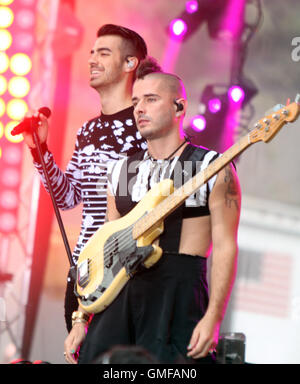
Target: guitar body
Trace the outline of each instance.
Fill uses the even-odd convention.
[[[81,253],[78,260],[77,277],[77,288],[75,293],[78,297],[79,303],[87,312],[96,313],[103,311],[117,296],[121,290],[135,272],[136,266],[134,263],[135,257],[139,250],[143,250],[136,262],[137,266],[141,263],[148,269],[159,260],[162,254],[162,249],[156,245],[151,245],[160,235],[164,229],[162,219],[158,222],[137,239],[134,239],[132,234],[134,225],[136,225],[138,220],[147,214],[171,193],[173,192],[173,184],[172,180],[166,179],[154,186],[135,207],[135,208],[122,218],[104,224],[89,240],[86,244]],[[130,256],[133,262],[126,259]],[[128,265],[126,269],[126,261]]]

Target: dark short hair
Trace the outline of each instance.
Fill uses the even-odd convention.
[[[124,55],[125,57],[129,56],[133,56],[137,57],[139,61],[145,59],[147,55],[147,47],[145,42],[143,38],[139,34],[134,31],[124,27],[118,25],[110,24],[106,24],[99,28],[97,33],[97,37],[108,35],[116,35],[122,37],[127,44],[125,46],[125,50]]]
[[[184,84],[180,77],[174,74],[164,72],[155,59],[151,57],[147,57],[146,59],[142,60],[137,69],[136,74],[136,80],[143,80],[146,76],[151,75],[157,75],[161,78],[165,80],[165,86],[168,86],[169,91],[178,97],[178,96],[182,97],[183,95],[186,99],[186,92]]]
[[[162,69],[157,62],[153,57],[147,57],[147,58],[141,61],[137,69],[136,75],[136,79],[142,79],[147,75],[151,74],[152,73],[162,73],[163,71]]]

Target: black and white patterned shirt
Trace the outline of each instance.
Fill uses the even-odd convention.
[[[112,115],[102,115],[85,123],[78,131],[74,152],[65,172],[61,171],[55,162],[52,153],[47,150],[44,157],[57,203],[59,208],[63,210],[71,209],[81,202],[83,202],[81,229],[79,237],[73,253],[73,259],[76,264],[78,257],[83,247],[89,239],[104,222],[106,210],[107,166],[109,162],[118,160],[132,155],[136,152],[147,147],[146,143],[137,130],[133,114],[133,106]],[[34,151],[32,151],[35,160],[34,164],[41,175],[44,186],[48,190],[42,168]]]
[[[116,201],[123,200],[129,200],[124,204],[127,210],[129,206],[132,208],[132,203],[138,203],[155,184],[167,178],[171,178],[172,173],[179,162],[179,156],[176,156],[170,160],[155,160],[145,151],[138,161],[135,157],[125,158],[111,164],[111,170],[109,167],[108,183],[110,192],[116,197]],[[210,193],[213,188],[216,181],[217,175],[215,175],[205,184],[200,187],[199,190],[187,198],[185,202],[186,212],[193,211],[198,212],[193,208],[200,207],[208,207],[208,198]],[[199,152],[199,157],[196,163],[195,172],[200,172],[207,168],[214,160],[220,156],[217,152],[201,147],[194,146],[189,144],[183,151],[183,155],[189,151]],[[185,161],[183,165],[181,174],[191,175],[191,162]],[[188,180],[184,180],[181,184],[176,186],[177,188],[182,186]],[[202,211],[198,216],[204,215]]]

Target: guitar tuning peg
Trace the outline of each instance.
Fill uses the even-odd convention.
[[[297,94],[295,98],[295,102],[298,104],[300,104],[300,94]]]

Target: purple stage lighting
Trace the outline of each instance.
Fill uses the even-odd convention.
[[[244,100],[245,94],[242,88],[238,86],[232,86],[228,91],[228,95],[231,100],[236,103],[242,102]]]
[[[194,116],[191,120],[191,125],[194,130],[199,131],[203,131],[206,127],[206,121],[205,117],[201,115],[196,115],[198,116]]]
[[[221,103],[220,99],[216,98],[212,99],[210,99],[208,103],[208,108],[211,113],[216,113],[220,111],[221,109],[222,104]]]
[[[181,19],[176,19],[171,22],[170,27],[171,34],[175,37],[179,38],[184,36],[187,30],[187,26],[185,22]]]
[[[190,0],[192,1],[187,1],[186,4],[186,9],[187,13],[191,13],[190,14],[197,12],[198,8],[198,1],[194,0]]]

